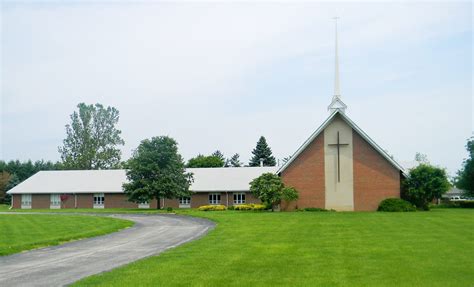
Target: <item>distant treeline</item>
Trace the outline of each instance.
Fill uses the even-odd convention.
[[[42,160],[33,162],[30,160],[23,162],[18,161],[20,160],[11,161],[5,162],[7,161],[0,160],[0,203],[9,203],[10,197],[6,195],[6,191],[7,191],[31,176],[36,173],[43,170],[58,170],[62,169],[62,164],[59,162],[44,161]]]

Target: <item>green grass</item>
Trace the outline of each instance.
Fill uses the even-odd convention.
[[[474,210],[437,209],[429,212],[395,213],[384,213],[368,212],[364,213],[306,212],[259,213],[249,212],[207,212],[188,211],[187,214],[210,218],[218,223],[217,228],[201,239],[168,251],[158,256],[148,258],[103,274],[93,276],[78,282],[74,286],[179,286],[474,286]]]
[[[8,255],[13,253],[45,246],[56,245],[69,241],[106,234],[128,227],[132,226],[133,222],[126,220],[111,218],[94,216],[62,215],[57,215],[41,214],[37,215],[29,214],[4,214],[0,216],[0,256]]]
[[[5,204],[0,204],[0,212],[7,211],[8,211],[10,206]]]

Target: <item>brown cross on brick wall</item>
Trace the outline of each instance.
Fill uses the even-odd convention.
[[[336,146],[337,148],[337,160],[338,178],[338,182],[340,182],[340,147],[346,146],[350,145],[346,143],[340,143],[340,141],[339,130],[337,133],[337,143],[333,144],[328,144],[328,146]]]

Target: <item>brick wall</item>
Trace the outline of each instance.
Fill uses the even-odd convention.
[[[295,202],[288,203],[284,202],[280,205],[282,210],[291,210],[295,208],[314,207],[325,208],[325,185],[324,162],[324,133],[320,133],[306,148],[282,173],[281,176],[283,181],[286,186],[293,187],[297,189],[299,193],[299,199]]]
[[[201,192],[199,193],[194,193],[191,197],[191,208],[197,208],[201,206],[209,204],[209,193],[205,192]],[[229,206],[233,205],[233,192],[224,193],[226,192],[221,192],[221,204],[224,205]],[[179,199],[165,199],[165,207],[179,208]],[[256,198],[249,192],[245,193],[246,199],[247,204],[255,203],[256,204],[262,202]]]
[[[13,194],[12,197],[13,201],[12,203],[12,207],[15,208],[20,209],[21,207],[21,194]]]
[[[104,208],[137,208],[138,204],[127,200],[127,196],[123,193],[105,193],[104,204]]]
[[[376,210],[379,204],[383,199],[391,197],[400,197],[400,171],[396,168],[360,136],[353,130],[353,160],[354,182],[354,209],[357,211],[372,211]]]
[[[34,209],[49,209],[50,207],[50,194],[33,194],[32,197],[32,204],[31,208]]]

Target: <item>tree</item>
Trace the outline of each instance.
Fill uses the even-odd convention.
[[[418,209],[429,210],[428,204],[435,198],[440,198],[442,194],[443,194],[449,190],[450,186],[445,170],[428,164],[423,163],[410,170],[408,175],[404,183],[404,187],[402,197],[415,205]]]
[[[199,155],[195,157],[190,159],[187,164],[186,167],[191,168],[197,168],[216,167],[223,167],[224,165],[224,161],[220,158],[214,155],[206,156],[199,154]]]
[[[223,153],[221,151],[217,150],[215,152],[210,155],[213,156],[214,156],[220,159],[221,160],[223,161],[221,162],[225,162],[225,157]]]
[[[271,148],[268,145],[266,141],[265,137],[261,136],[257,143],[256,147],[252,152],[253,155],[249,163],[250,166],[260,166],[260,161],[263,160],[263,165],[266,166],[275,166],[276,162],[275,158],[272,154]]]
[[[474,197],[474,136],[467,141],[466,148],[469,153],[468,158],[463,161],[463,165],[461,169],[457,173],[457,175],[455,179],[457,187],[461,189],[465,190],[466,196],[470,197]]]
[[[6,188],[9,183],[11,176],[8,172],[4,171],[0,172],[0,203],[6,202],[6,200],[5,199],[7,194],[6,193],[7,189]]]
[[[415,155],[415,161],[417,161],[419,163],[429,164],[429,162],[428,158],[426,154],[423,154],[419,152],[418,151]]]
[[[241,167],[242,165],[242,163],[240,161],[240,155],[237,153],[233,155],[228,161],[230,166],[235,167]]]
[[[185,166],[182,157],[178,152],[177,143],[174,139],[166,136],[161,136],[143,140],[138,147],[133,153],[132,157],[126,163],[128,183],[123,184],[123,188],[130,201],[139,203],[144,202],[148,202],[152,199],[171,198],[185,197],[190,195],[189,187],[192,182],[192,174],[185,171]]]
[[[255,179],[250,182],[250,190],[253,195],[261,200],[265,205],[270,206],[273,212],[275,204],[279,204],[281,200],[292,201],[298,199],[298,192],[292,187],[285,187],[280,177],[273,173],[263,173],[262,175]]]
[[[285,156],[282,160],[282,163],[285,164],[290,160],[292,156],[291,155],[286,157]]]
[[[63,146],[58,148],[65,168],[70,169],[106,169],[115,168],[120,164],[121,152],[116,146],[124,145],[124,142],[120,135],[121,131],[116,128],[119,118],[119,111],[113,107],[104,108],[102,104],[88,105],[81,103],[77,106],[79,110],[74,112],[70,117],[71,123],[66,125],[66,137],[63,141]]]

